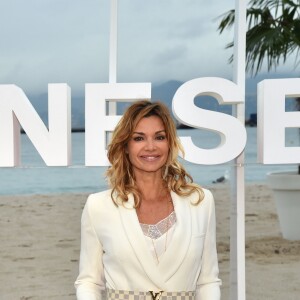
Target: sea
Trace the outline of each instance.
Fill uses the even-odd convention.
[[[72,166],[68,167],[47,167],[25,133],[21,135],[21,167],[9,168],[0,168],[0,195],[40,194],[67,193],[91,193],[103,190],[108,188],[105,176],[106,167],[86,167],[84,164],[84,151],[85,135],[84,132],[72,133]],[[257,127],[247,127],[247,144],[245,148],[245,179],[246,183],[260,183],[264,184],[266,181],[266,174],[270,172],[288,170],[296,170],[296,165],[264,165],[257,163]],[[209,186],[215,184],[222,184],[227,181],[231,181],[231,172],[234,168],[234,160],[224,164],[207,166],[190,163],[180,158],[182,163],[195,181],[203,186]],[[215,147],[220,143],[220,139],[219,135],[205,130],[191,129],[178,129],[178,136],[191,136],[193,141],[198,147],[207,148],[211,148]],[[286,146],[294,147],[299,145],[299,129],[290,129],[286,131]]]

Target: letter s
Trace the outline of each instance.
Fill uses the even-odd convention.
[[[221,105],[226,104],[234,104],[243,103],[243,97],[237,85],[231,81],[222,78],[210,77],[204,77],[191,80],[183,84],[176,92],[173,98],[173,102],[172,106],[175,117],[182,123],[195,128],[200,128],[212,131],[218,133],[221,137],[221,142],[216,148],[210,149],[206,149],[200,148],[194,145],[190,136],[180,138],[185,150],[185,160],[198,164],[210,165],[226,163],[239,155],[243,150],[246,144],[247,136],[244,125],[235,117],[222,113],[206,110],[195,106],[194,102],[194,98],[201,95],[208,95],[216,98]]]

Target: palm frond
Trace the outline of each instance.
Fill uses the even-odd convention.
[[[296,52],[298,57],[300,46],[300,0],[250,0],[250,6],[247,10],[247,20],[248,28],[246,38],[246,69],[255,75],[262,67],[264,60],[267,61],[268,70],[275,68],[282,62],[284,63],[290,55]],[[234,23],[235,10],[231,10],[224,14],[218,28],[221,34],[226,28],[230,28]],[[234,44],[233,42],[226,45],[226,48],[232,48]],[[229,60],[231,62],[234,60],[232,55]]]

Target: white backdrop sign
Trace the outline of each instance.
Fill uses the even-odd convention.
[[[22,89],[14,85],[0,85],[0,167],[12,167],[20,165],[20,131],[22,126],[35,147],[47,166],[67,166],[71,164],[71,104],[70,89],[67,84],[49,84],[48,107],[49,130],[45,125],[31,104]],[[192,80],[185,83],[176,91],[173,100],[173,112],[179,121],[191,127],[214,131],[221,136],[221,144],[212,149],[204,149],[194,145],[190,136],[181,137],[186,153],[185,159],[193,163],[210,165],[225,163],[234,159],[242,152],[246,144],[246,133],[245,126],[235,117],[222,113],[205,110],[194,105],[194,97],[201,95],[210,95],[219,101],[220,105],[226,105],[243,103],[243,98],[236,84],[223,78],[206,77]],[[285,97],[300,97],[300,79],[274,79],[262,81],[258,86],[258,157],[260,162],[267,164],[277,164],[298,163],[300,159],[300,147],[285,147],[285,129],[291,127],[300,127],[300,112],[285,112]],[[132,101],[151,98],[151,83],[103,83],[101,84],[86,84],[86,106],[85,125],[86,129],[85,162],[86,166],[108,166],[108,161],[106,156],[107,138],[107,132],[113,131],[121,116],[106,115],[106,108],[107,102]]]

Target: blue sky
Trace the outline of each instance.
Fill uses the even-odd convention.
[[[110,0],[16,0],[4,1],[0,2],[0,84],[15,83],[30,94],[47,92],[47,83],[68,83],[75,93],[84,91],[84,83],[108,82],[109,24]],[[217,17],[228,10],[234,8],[234,0],[183,0],[153,0],[149,1],[133,0],[118,0],[118,82],[150,82],[154,83],[172,80],[186,81],[197,77],[212,76],[232,78],[232,66],[228,65],[228,60],[232,50],[225,50],[225,45],[233,39],[233,32],[228,31],[220,36],[217,31]],[[293,60],[291,64],[287,64],[279,70],[292,72]]]

